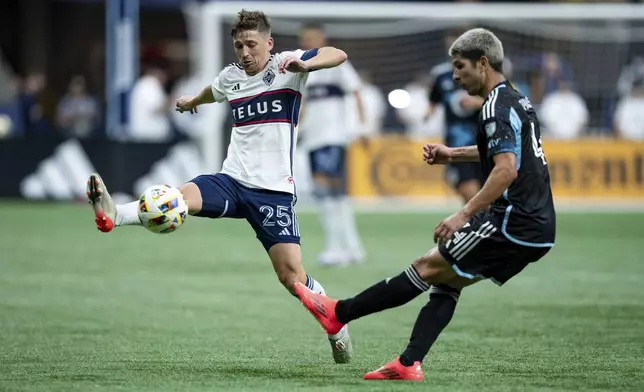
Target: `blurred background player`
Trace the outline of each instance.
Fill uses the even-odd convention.
[[[313,182],[313,192],[320,205],[320,215],[326,242],[325,250],[319,255],[319,263],[325,265],[345,265],[352,262],[362,262],[366,256],[357,230],[353,208],[350,200],[346,195],[346,146],[358,135],[352,132],[347,110],[356,110],[360,126],[365,125],[365,111],[359,90],[361,85],[359,76],[350,63],[346,62],[340,66],[312,73],[307,81],[307,91],[302,118],[303,142],[309,151],[310,168]],[[327,41],[322,25],[308,24],[300,29],[300,46],[305,50],[327,46]],[[355,107],[348,107],[346,97],[350,94],[354,97]]]
[[[183,96],[176,101],[176,111],[195,113],[201,105],[227,101],[232,109],[234,121],[227,156],[220,173],[201,175],[184,184],[180,189],[192,215],[216,219],[221,218],[246,219],[267,252],[280,282],[294,295],[294,284],[299,281],[318,293],[324,293],[324,288],[314,279],[305,273],[302,263],[298,220],[295,211],[295,186],[292,175],[299,109],[303,89],[310,71],[338,66],[346,60],[346,53],[333,47],[316,47],[306,51],[300,50],[271,54],[274,44],[269,20],[263,12],[242,10],[239,14],[231,32],[235,52],[238,62],[226,66],[210,85],[205,86],[196,96]],[[98,230],[109,233],[116,225],[141,225],[138,215],[138,201],[116,206],[99,174],[92,174],[88,182],[87,198],[94,209]],[[335,363],[349,362],[352,349],[348,329],[329,336]]]
[[[429,97],[430,105],[428,109],[428,115],[432,114],[439,104],[443,107],[445,129],[444,130],[444,143],[449,147],[461,147],[475,144],[476,132],[479,114],[483,99],[477,96],[471,96],[452,80],[452,65],[449,60],[434,67],[431,71],[432,86]],[[476,162],[466,162],[446,165],[445,176],[449,185],[453,187],[465,202],[469,201],[480,189],[483,181],[480,165]],[[463,31],[451,30],[446,38],[445,43],[447,50]]]

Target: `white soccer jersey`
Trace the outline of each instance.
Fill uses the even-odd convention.
[[[239,64],[231,64],[222,71],[212,84],[212,92],[217,102],[228,100],[233,114],[233,122],[231,139],[221,172],[228,175],[243,185],[250,187],[290,193],[295,194],[295,187],[293,179],[293,162],[297,137],[297,126],[303,89],[309,73],[288,73],[282,74],[278,72],[278,65],[285,56],[293,55],[306,59],[318,52],[297,50],[272,55],[264,70],[253,76],[248,76]]]
[[[361,83],[358,74],[350,63],[346,62],[337,67],[318,71],[310,75],[307,83],[303,117],[301,126],[304,133],[304,141],[309,149],[314,149],[332,145],[346,145],[350,139],[349,129],[351,125],[349,110],[355,110],[355,101],[352,100],[354,107],[348,107],[345,96],[359,90]]]

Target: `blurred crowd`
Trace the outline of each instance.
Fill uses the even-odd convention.
[[[578,87],[593,84],[587,73],[575,74],[575,66],[565,51],[541,51],[543,52],[514,55],[506,61],[506,74],[513,85],[530,99],[539,113],[545,138],[569,139],[597,135],[634,140],[644,140],[644,57],[635,57],[621,70],[615,81],[608,81],[615,87],[601,90],[601,102],[597,102],[597,95],[590,97]],[[58,135],[80,138],[106,137],[106,107],[104,87],[100,85],[105,73],[97,64],[105,63],[98,55],[87,64],[79,64],[61,80],[51,80],[57,73],[40,69],[13,69],[5,59],[0,48],[0,139],[14,137]],[[140,74],[133,87],[129,107],[123,109],[129,113],[130,125],[120,139],[135,141],[160,142],[193,136],[205,131],[201,114],[193,116],[179,115],[174,111],[174,100],[180,95],[198,92],[202,87],[196,77],[189,73],[186,38],[173,50],[146,50],[146,45],[155,48],[164,46],[165,41],[142,44]],[[432,68],[443,63],[447,59],[437,59],[434,64],[429,63],[426,69],[414,76],[415,70],[394,90],[405,95],[404,102],[395,102],[401,96],[392,94],[391,82],[384,91],[383,85],[365,65],[354,63],[362,79],[362,94],[368,117],[368,133],[400,133],[415,137],[441,137],[443,130],[443,114],[440,107],[430,111],[429,94],[433,83]],[[183,52],[183,56],[173,57],[168,53]],[[105,52],[99,40],[98,52]],[[627,0],[613,2],[633,2]]]
[[[0,89],[0,138],[54,134],[80,138],[102,136],[104,132],[104,99],[90,90],[83,75],[72,76],[65,95],[54,97],[48,94],[46,76],[41,72],[29,72],[22,78],[14,76],[2,69],[0,73],[0,82],[9,88]],[[509,60],[505,66],[507,75],[512,84],[532,101],[538,111],[545,137],[560,139],[575,139],[589,134],[589,111],[584,97],[575,90],[579,82],[567,61],[555,53],[544,53],[521,63],[521,71],[517,72],[518,65]],[[196,92],[201,88],[198,82],[185,73],[172,72],[167,59],[157,58],[142,64],[142,71],[131,92],[130,112],[130,125],[126,139],[134,141],[162,142],[199,133],[199,116],[180,116],[173,111],[175,97],[191,91]],[[428,116],[429,94],[433,81],[430,69],[399,88],[408,94],[407,103],[396,105],[386,91],[374,84],[367,70],[360,72],[364,99],[371,133],[384,132],[405,133],[414,137],[440,137],[443,129],[443,117],[440,107]],[[623,69],[612,94],[605,101],[602,116],[605,125],[600,134],[631,140],[644,140],[644,57],[636,57]]]
[[[555,53],[548,52],[525,59],[515,59],[507,58],[504,67],[505,74],[514,87],[530,99],[538,113],[540,119],[544,137],[563,140],[598,135],[633,140],[644,140],[644,57],[635,57],[621,72],[613,91],[607,91],[600,108],[601,124],[589,127],[590,113],[585,98],[576,90],[579,83],[593,82],[576,80],[573,70],[563,57]],[[441,112],[437,111],[428,117],[424,111],[429,105],[429,93],[432,83],[432,77],[430,73],[419,75],[403,88],[410,94],[411,100],[409,106],[397,110],[399,119],[404,123],[407,132],[416,136],[440,137],[443,128]]]

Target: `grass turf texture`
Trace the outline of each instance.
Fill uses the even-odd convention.
[[[644,264],[642,257],[643,214],[560,214],[557,245],[545,259],[527,269],[501,289],[486,281],[465,290],[452,322],[425,361],[425,384],[362,381],[360,376],[390,360],[404,348],[424,295],[404,307],[359,320],[351,324],[356,351],[351,365],[333,365],[329,345],[313,318],[278,283],[263,250],[246,221],[215,221],[191,218],[180,231],[166,236],[152,234],[140,228],[126,227],[108,235],[97,232],[88,206],[6,204],[0,205],[3,223],[0,227],[0,391],[191,391],[212,390],[259,391],[298,390],[327,391],[388,391],[393,390],[482,391],[644,390],[641,374],[644,355]],[[396,274],[431,246],[431,231],[443,214],[362,214],[358,221],[370,256],[368,264],[338,270],[317,267],[314,260],[323,243],[316,215],[305,214],[300,217],[307,271],[324,284],[329,294],[341,297],[351,295],[377,281]]]

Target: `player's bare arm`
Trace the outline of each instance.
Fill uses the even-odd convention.
[[[197,96],[183,96],[177,99],[175,111],[183,112],[188,111],[191,113],[197,113],[197,108],[199,105],[212,103],[216,102],[210,85],[204,88]]]
[[[463,147],[451,148],[451,159],[450,163],[469,162],[479,162],[479,154],[477,146],[467,146]]]
[[[425,144],[423,147],[423,160],[430,165],[439,164],[445,164],[463,162],[479,162],[479,154],[476,146],[471,146],[452,148],[446,146],[442,144]]]
[[[281,62],[278,67],[279,72],[283,73],[287,71],[292,72],[298,72],[302,73],[320,69],[331,68],[335,67],[343,63],[347,60],[347,56],[345,52],[339,49],[329,46],[318,49],[317,55],[307,60],[302,60],[296,56],[286,56]]]
[[[469,218],[478,212],[486,209],[497,199],[502,196],[503,193],[517,177],[518,173],[516,169],[516,155],[512,152],[505,152],[495,155],[493,158],[495,165],[484,185],[477,195],[468,202],[462,209],[463,213]]]
[[[434,234],[434,241],[439,242],[446,241],[468,221],[475,214],[486,209],[496,200],[497,200],[516,178],[518,174],[516,168],[516,155],[511,152],[505,152],[495,155],[493,158],[495,165],[481,190],[459,211],[441,222],[436,228]]]

